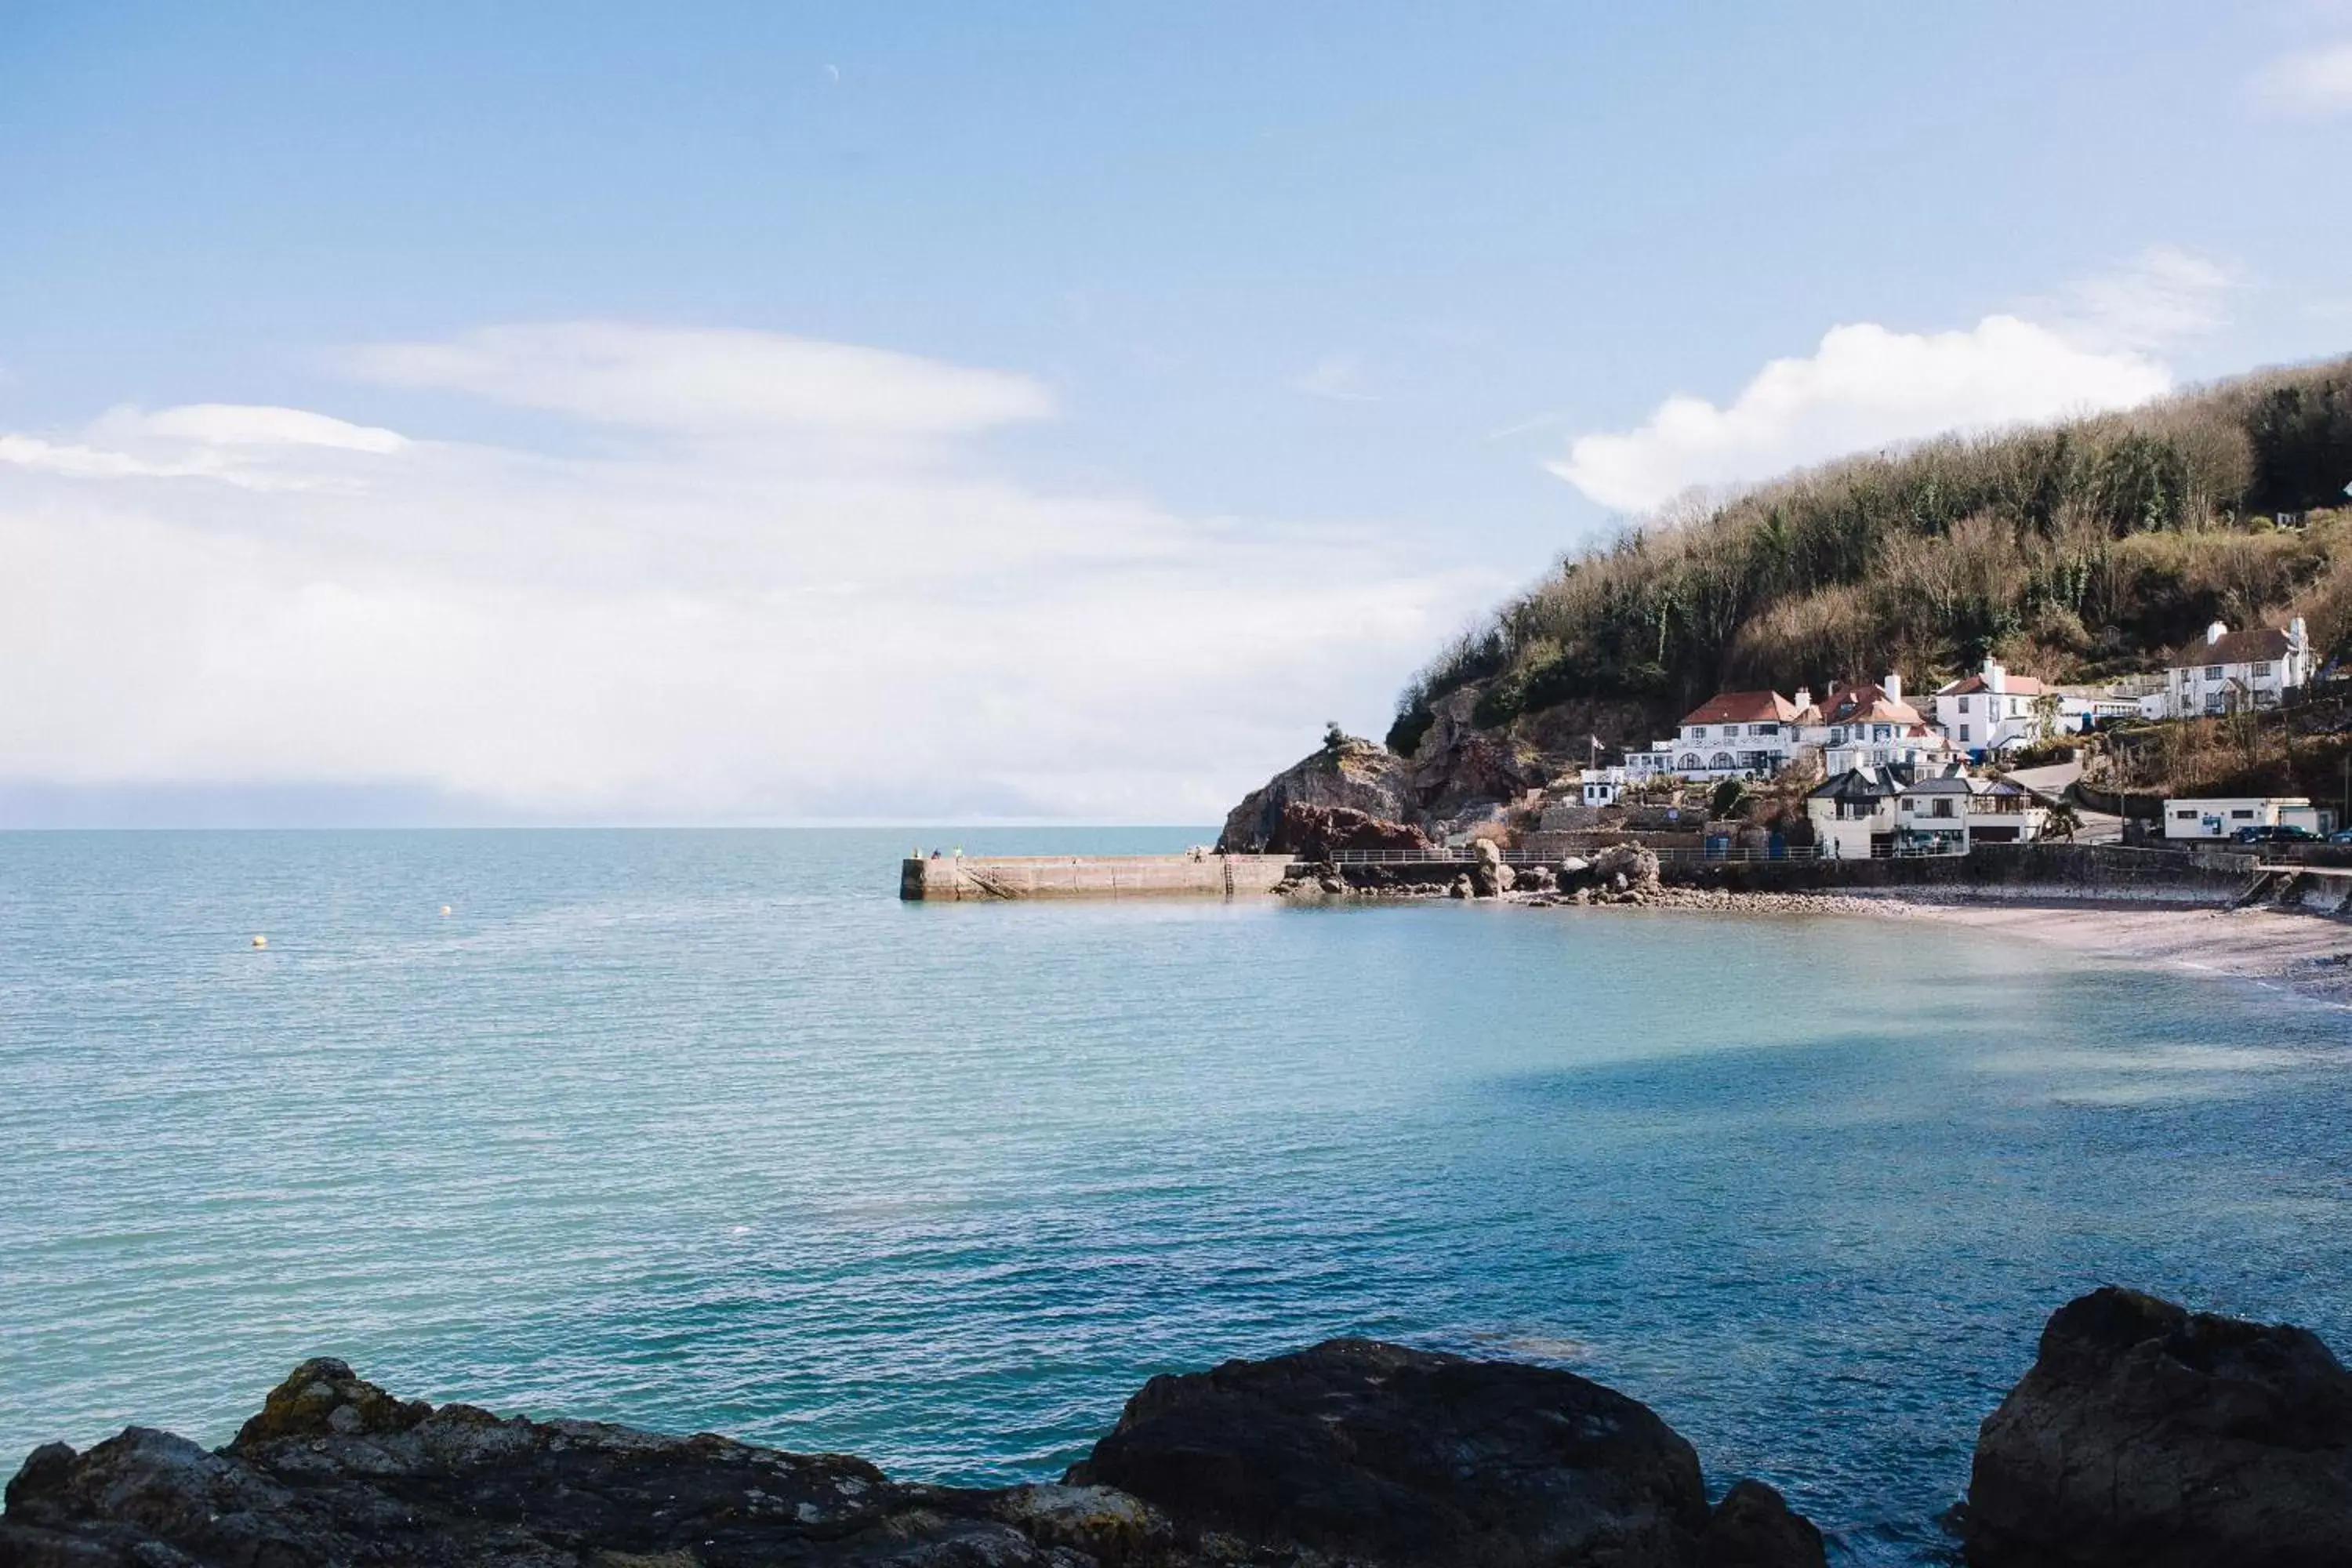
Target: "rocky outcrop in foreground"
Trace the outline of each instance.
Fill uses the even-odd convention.
[[[2308,1331],[2196,1313],[2151,1297],[2107,1287],[2063,1307],[2046,1324],[2035,1364],[1981,1427],[1961,1525],[1973,1568],[2309,1568],[2352,1563],[2352,1376]]]
[[[1819,1568],[1821,1537],[1760,1483],[1740,1482],[1710,1510],[1692,1447],[1643,1405],[1563,1371],[1465,1359],[1363,1341],[1335,1341],[1296,1354],[1148,1383],[1113,1430],[1062,1483],[983,1491],[897,1483],[858,1458],[787,1454],[708,1436],[674,1438],[598,1423],[500,1418],[471,1405],[399,1401],[331,1359],[304,1363],[227,1447],[215,1453],[167,1433],[134,1427],[79,1455],[62,1444],[37,1449],[7,1489],[0,1568],[504,1564],[515,1568],[726,1568],[793,1563],[840,1568],[1171,1568],[1209,1564],[1301,1568]]]
[[[36,1450],[6,1489],[0,1568],[328,1568],[345,1564],[565,1568],[1821,1568],[1822,1538],[1768,1486],[1742,1480],[1710,1508],[1693,1448],[1644,1405],[1567,1372],[1339,1340],[1290,1355],[1150,1381],[1111,1430],[1059,1483],[983,1491],[896,1482],[856,1458],[787,1454],[708,1436],[673,1437],[578,1420],[540,1422],[394,1398],[333,1360],[306,1362],[217,1453],[167,1433],[134,1427],[79,1455],[60,1443]],[[1981,1427],[1968,1498],[1956,1517],[1971,1568],[2339,1568],[2352,1562],[2352,1377],[2310,1332],[2200,1314],[2111,1287],[2067,1304],[2049,1320],[2035,1364]]]

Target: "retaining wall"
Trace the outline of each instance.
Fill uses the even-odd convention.
[[[2257,858],[2248,854],[2126,848],[2111,845],[1978,845],[1964,856],[1878,859],[1667,863],[1661,870],[1661,880],[1675,885],[1759,891],[1841,890],[1883,889],[1987,900],[2068,900],[2227,905],[2245,894],[2254,879]]]
[[[906,859],[902,862],[900,895],[903,900],[961,901],[1068,897],[1135,897],[1259,895],[1271,893],[1294,858],[1287,855],[1205,855],[1055,857],[947,857]]]
[[[1884,890],[1975,900],[2069,900],[2226,906],[2245,894],[2255,881],[2256,857],[2210,850],[2144,850],[2101,845],[1979,845],[1966,856],[1895,858],[1729,861],[1669,860],[1660,866],[1661,881],[1672,886],[1761,892]],[[1469,868],[1466,861],[1345,866],[1339,868],[1350,885],[1361,889],[1442,889]]]

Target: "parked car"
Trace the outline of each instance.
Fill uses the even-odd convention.
[[[2329,835],[2327,840],[2330,844],[2352,846],[2352,827],[2347,827],[2336,831]]]
[[[2238,829],[2232,836],[2234,841],[2242,844],[2321,842],[2320,836],[2312,830],[2294,825],[2257,825]]]

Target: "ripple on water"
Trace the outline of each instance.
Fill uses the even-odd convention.
[[[903,907],[890,895],[903,833],[0,835],[0,1451],[143,1421],[219,1441],[300,1356],[337,1352],[401,1392],[868,1454],[899,1474],[967,1482],[1049,1476],[1080,1454],[1146,1375],[1352,1332],[1565,1365],[1644,1398],[1696,1442],[1717,1479],[1755,1472],[1783,1485],[1857,1563],[1930,1561],[1978,1422],[2025,1364],[2050,1307],[2109,1279],[2351,1339],[2345,1016],[2270,991],[2105,967],[1932,923],[1408,908],[1325,913],[1213,903]],[[1068,849],[1180,847],[1182,830],[1061,838]]]

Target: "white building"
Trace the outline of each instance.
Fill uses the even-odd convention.
[[[1891,853],[1895,833],[1896,806],[1903,782],[1895,769],[1866,766],[1842,771],[1808,794],[1807,811],[1821,855],[1834,858],[1868,858],[1876,853]]]
[[[1823,856],[1853,859],[1894,854],[1958,854],[1980,844],[2025,842],[2042,837],[2048,810],[2032,793],[2012,782],[1971,776],[1955,765],[1917,772],[1905,766],[1864,764],[1838,773],[1809,795],[1806,809]]]
[[[1802,732],[1802,742],[1820,747],[1826,772],[1832,776],[1859,768],[1901,767],[1926,771],[1940,769],[1962,761],[1958,749],[1903,698],[1900,675],[1889,673],[1881,682],[1832,686]]]
[[[1954,771],[1917,779],[1903,787],[1897,802],[1896,833],[1932,842],[1948,850],[1973,847],[1979,844],[2028,842],[2042,837],[2048,810],[2032,792],[2011,781],[1987,779]]]
[[[2168,839],[2208,840],[2227,839],[2242,828],[2256,826],[2299,826],[2317,834],[2322,829],[2318,813],[2306,797],[2221,797],[2168,799],[2164,804],[2164,837]]]
[[[1802,706],[1769,690],[1722,693],[1684,716],[1675,737],[1656,741],[1649,750],[1627,752],[1627,774],[1637,779],[1669,773],[1697,782],[1733,777],[1769,777],[1786,766],[1800,750]]]
[[[1580,781],[1582,805],[1589,807],[1603,807],[1616,805],[1627,781],[1626,770],[1622,767],[1587,768],[1581,771]]]
[[[2262,626],[2231,633],[2224,623],[2213,622],[2201,639],[2175,653],[2166,677],[2167,716],[2175,720],[2216,715],[2245,709],[2276,707],[2286,693],[2307,684],[2314,670],[2313,652],[2304,619],[2297,616],[2285,629]]]
[[[2011,673],[1999,660],[1987,658],[1979,672],[1938,689],[1934,700],[1937,727],[1960,750],[1975,760],[2050,737],[2060,731],[2066,700],[2036,678]],[[2063,727],[2078,729],[2088,704],[2079,704],[2074,724]]]

